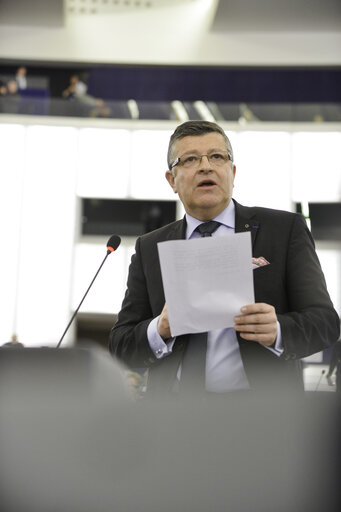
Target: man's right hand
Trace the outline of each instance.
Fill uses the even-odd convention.
[[[171,338],[170,325],[169,327],[168,313],[166,304],[165,304],[160,316],[158,323],[158,332],[163,339],[164,340]]]

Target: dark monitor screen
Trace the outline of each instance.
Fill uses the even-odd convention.
[[[314,240],[337,241],[341,242],[341,202],[336,203],[309,203],[309,216],[311,223],[311,230]],[[301,212],[301,204],[296,204],[296,211]]]
[[[175,220],[176,220],[176,201],[156,200],[104,199],[96,199],[86,198],[82,200],[82,234],[87,235],[107,235],[111,233],[116,233],[122,236],[138,236],[163,226]]]

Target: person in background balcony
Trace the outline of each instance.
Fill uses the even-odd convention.
[[[27,68],[24,66],[22,66],[17,69],[15,79],[17,83],[19,91],[24,90],[27,88]]]
[[[110,109],[104,102],[101,98],[96,98],[92,96],[87,93],[87,85],[80,79],[78,75],[75,74],[70,77],[70,82],[68,87],[64,90],[62,94],[63,98],[76,101],[85,108],[86,114],[90,117],[110,117]]]

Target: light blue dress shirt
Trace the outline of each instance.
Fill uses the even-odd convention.
[[[249,383],[245,373],[235,329],[231,328],[224,329],[219,329],[208,332],[207,344],[206,367],[206,391],[220,393],[249,388]],[[171,353],[175,338],[169,339],[166,344],[157,331],[157,324],[160,317],[156,317],[149,325],[147,332],[148,340],[151,348],[157,358],[167,357]],[[213,220],[220,222],[221,224],[212,236],[229,236],[234,234],[235,230],[235,208],[232,199],[227,208]],[[203,222],[186,214],[187,227],[186,232],[186,239],[199,238],[200,234],[194,229]],[[283,350],[280,325],[277,321],[277,337],[275,347],[265,347],[280,357]],[[181,366],[178,372],[178,379],[181,375]]]

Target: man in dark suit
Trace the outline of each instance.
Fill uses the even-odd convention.
[[[110,334],[110,351],[129,367],[149,367],[148,391],[156,393],[181,391],[191,365],[196,360],[199,344],[198,337],[190,334],[172,338],[170,331],[161,275],[157,246],[160,241],[197,238],[204,235],[197,231],[211,228],[210,236],[228,236],[245,231],[251,231],[253,258],[263,258],[264,265],[254,270],[255,303],[246,305],[235,319],[234,327],[209,332],[204,338],[205,363],[200,371],[206,392],[223,393],[233,390],[303,388],[299,359],[324,349],[336,341],[339,334],[339,320],[329,297],[312,238],[303,217],[297,214],[255,207],[245,207],[232,200],[233,183],[236,171],[231,144],[223,130],[217,124],[201,121],[189,121],[179,126],[170,139],[166,177],[174,192],[178,194],[186,212],[185,218],[168,225],[138,238],[130,267],[126,294],[117,321]],[[205,223],[215,220],[215,225]]]

